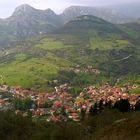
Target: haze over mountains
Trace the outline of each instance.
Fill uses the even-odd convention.
[[[140,13],[138,8],[135,7],[140,7],[140,3],[137,3],[137,5],[133,4],[133,7],[131,7],[131,11],[127,12],[125,12],[129,10],[127,10],[131,5],[130,4],[122,5],[118,7],[117,6],[113,8],[113,11],[110,7],[100,8],[92,7],[72,6],[65,9],[62,14],[58,15],[51,10],[52,9],[43,10],[39,10],[32,7],[26,4],[20,6],[16,8],[13,14],[9,18],[0,20],[0,46],[6,47],[14,45],[18,42],[27,38],[36,36],[37,35],[50,33],[58,28],[63,26],[63,25],[76,17],[83,15],[92,15],[98,17],[115,24],[126,23],[135,21],[139,16],[140,18]]]
[[[130,3],[122,4],[120,5],[108,6],[108,8],[114,9],[114,10],[123,14],[127,16],[128,17],[133,18],[131,19],[136,19],[140,17],[140,2],[136,2],[138,3],[134,2],[134,3],[132,2]]]

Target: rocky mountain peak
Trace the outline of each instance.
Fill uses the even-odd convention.
[[[34,13],[32,12],[36,11],[36,9],[27,4],[23,4],[23,5],[18,6],[15,10],[13,14],[15,16],[23,14],[27,13],[26,14]]]
[[[45,12],[49,15],[54,15],[55,14],[56,15],[54,11],[49,8],[50,9],[46,9]]]

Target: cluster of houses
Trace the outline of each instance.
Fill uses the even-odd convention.
[[[81,92],[77,98],[77,101],[74,103],[80,108],[78,109],[85,108],[88,114],[90,107],[96,103],[100,104],[99,103],[101,100],[103,103],[103,105],[110,102],[112,107],[113,107],[116,102],[122,99],[127,99],[129,101],[131,108],[131,109],[135,109],[136,102],[140,100],[140,94],[134,94],[136,93],[130,94],[129,95],[129,90],[136,88],[138,87],[135,85],[129,85],[129,84],[124,86],[124,87],[111,86],[108,84],[107,84],[100,87],[90,86],[84,89],[83,92]]]
[[[29,90],[25,90],[23,87],[19,86],[14,86],[2,85],[0,86],[0,90],[4,92],[8,92],[12,94],[14,98],[18,98],[22,99],[29,98],[36,103],[27,111],[16,110],[15,113],[19,115],[26,116],[27,116],[29,111],[30,111],[31,116],[34,118],[38,118],[45,117],[46,121],[51,122],[49,121],[58,122],[71,120],[76,121],[80,121],[81,119],[81,113],[83,109],[87,114],[88,114],[91,107],[92,106],[102,100],[104,105],[107,102],[111,101],[112,105],[117,101],[121,99],[128,99],[130,103],[132,108],[134,108],[137,101],[140,100],[140,94],[130,94],[127,92],[131,89],[136,88],[138,87],[135,85],[130,85],[128,84],[122,87],[112,86],[108,84],[99,87],[91,86],[84,88],[82,92],[76,97],[70,94],[69,89],[71,88],[66,84],[54,88],[56,89],[55,90],[55,91],[51,93],[46,93],[48,92],[41,93]],[[2,100],[0,96],[0,106],[10,102],[7,100],[3,99]]]
[[[78,65],[76,66],[71,68],[68,70],[72,71],[77,74],[80,73],[88,73],[98,75],[102,72],[98,69],[93,67],[94,66],[81,67]]]

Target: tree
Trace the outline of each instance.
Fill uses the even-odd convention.
[[[95,116],[98,112],[98,106],[97,101],[94,105],[93,109],[94,111]]]
[[[68,115],[66,113],[66,111],[63,105],[61,108],[61,114],[64,116]]]
[[[118,109],[119,101],[116,101],[114,105],[114,108],[117,109]]]
[[[81,121],[84,121],[85,120],[85,116],[86,110],[82,108],[81,111]]]
[[[30,100],[32,99],[28,97],[29,98],[25,98],[24,100],[17,98],[13,99],[12,102],[13,106],[15,110],[24,110],[31,109],[34,104],[34,101]]]
[[[94,114],[93,105],[92,105],[89,110],[89,115],[93,116]]]
[[[30,109],[31,109],[33,104],[35,103],[33,102],[35,101],[31,100],[31,98],[27,97],[27,98],[23,100],[23,105],[25,110]]]
[[[110,99],[107,103],[108,108],[111,109],[112,107],[112,101]]]
[[[97,114],[98,112],[98,107],[97,102],[93,105],[95,106],[91,106],[89,110],[89,114],[92,116]]]
[[[100,111],[103,110],[103,100],[100,100],[99,103],[99,109]]]
[[[126,99],[120,99],[122,100],[118,101],[118,110],[122,112],[126,112],[130,110],[130,104],[128,100]]]
[[[24,110],[24,108],[22,100],[18,98],[16,98],[12,100],[12,104],[15,110]]]
[[[135,108],[135,110],[140,111],[140,101],[139,99],[136,103]]]

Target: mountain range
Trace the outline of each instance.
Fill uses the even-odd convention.
[[[105,7],[101,8],[97,7],[72,6],[68,8],[65,9],[62,14],[58,15],[51,10],[52,9],[43,10],[39,10],[32,7],[29,5],[25,4],[16,8],[14,12],[9,18],[5,19],[0,19],[0,47],[8,47],[15,46],[17,43],[22,41],[31,37],[32,38],[36,36],[37,35],[42,35],[47,34],[55,30],[60,27],[61,27],[66,23],[75,18],[82,15],[92,15],[98,17],[115,24],[126,23],[136,20],[136,18],[140,17],[138,11],[132,11],[132,12],[131,16],[130,16],[121,10],[122,8],[114,10],[115,8],[113,10],[110,8]],[[126,6],[123,6],[125,11],[126,11],[127,4]],[[132,18],[132,14],[137,16]]]

